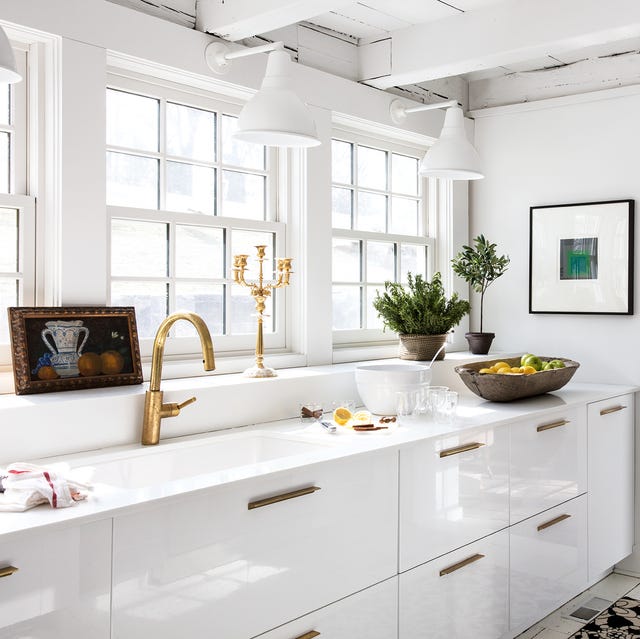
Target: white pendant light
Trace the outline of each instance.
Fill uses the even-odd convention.
[[[261,88],[243,108],[240,114],[234,137],[241,140],[269,146],[288,147],[313,147],[321,143],[317,135],[315,123],[307,107],[291,88],[292,82],[290,68],[292,64],[289,54],[285,52],[281,42],[232,52],[223,43],[215,42],[209,44],[204,52],[209,68],[218,73],[226,73],[230,59],[268,52],[267,67]]]
[[[1,26],[0,29],[0,83],[16,83],[22,81],[22,76],[18,73],[16,65],[15,57],[7,36]]]
[[[485,178],[481,168],[481,160],[473,145],[468,141],[464,125],[464,116],[462,110],[455,101],[411,107],[405,107],[400,100],[394,100],[389,107],[392,120],[397,124],[401,124],[409,113],[440,108],[446,108],[444,124],[439,138],[427,152],[420,163],[419,172],[423,176],[444,178],[455,180],[472,180]]]

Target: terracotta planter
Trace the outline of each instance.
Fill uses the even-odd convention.
[[[469,344],[470,350],[473,354],[487,354],[495,337],[495,333],[475,332],[469,332],[464,335]]]
[[[399,358],[405,360],[431,361],[438,350],[446,341],[448,334],[434,335],[400,334]],[[437,356],[436,361],[444,359],[445,353],[445,348]]]

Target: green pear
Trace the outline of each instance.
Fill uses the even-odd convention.
[[[564,368],[565,366],[564,362],[563,361],[558,359],[554,359],[549,362],[549,367],[555,369]]]
[[[533,356],[531,353],[524,353],[521,358],[520,365],[523,366],[525,365],[525,360]]]
[[[542,370],[543,363],[540,357],[533,355],[529,355],[524,361],[523,365],[527,365],[533,367],[537,371]]]

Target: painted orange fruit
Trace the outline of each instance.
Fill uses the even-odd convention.
[[[60,376],[58,374],[52,366],[43,366],[38,369],[37,376],[40,380],[51,380],[56,379]]]
[[[104,351],[100,356],[101,362],[101,371],[105,374],[117,374],[121,372],[124,366],[124,358],[118,351],[112,350]]]
[[[88,352],[81,355],[78,360],[77,364],[80,375],[85,376],[91,376],[100,375],[102,368],[102,358],[96,353],[92,352]]]

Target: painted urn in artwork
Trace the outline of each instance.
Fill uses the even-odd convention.
[[[89,333],[88,328],[83,326],[83,320],[75,320],[69,321],[58,320],[45,322],[46,328],[41,331],[42,340],[51,352],[51,364],[60,377],[78,376],[79,372],[78,367],[78,360],[86,343]]]

